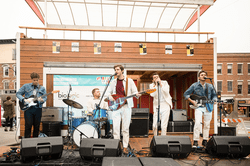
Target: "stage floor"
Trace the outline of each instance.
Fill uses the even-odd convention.
[[[46,165],[51,165],[55,166],[60,165],[60,166],[65,165],[77,165],[94,166],[98,166],[102,165],[103,159],[94,159],[90,160],[82,159],[79,153],[79,148],[64,145],[64,148],[62,156],[60,159],[44,159],[38,158],[23,164],[19,159],[14,162],[6,162],[2,156],[0,159],[0,165],[35,165],[39,166]],[[244,158],[238,159],[218,158],[211,156],[204,151],[206,150],[195,151],[190,153],[188,157],[183,159],[174,159],[175,164],[182,166],[188,166],[192,165],[201,166],[229,166],[233,165],[242,166],[246,166],[250,165],[250,155]],[[137,138],[130,138],[129,145],[133,154],[129,156],[123,154],[117,158],[123,159],[126,158],[134,158],[147,157],[147,158],[151,157],[150,152],[150,144],[153,137],[151,130],[148,137]],[[191,142],[193,142],[192,137],[192,133],[168,133],[168,135],[173,135],[180,136],[186,135],[190,137]],[[12,146],[4,146],[0,148],[1,157],[3,152],[7,152]],[[200,140],[198,145],[202,145]],[[18,145],[14,147],[20,148],[20,146]],[[127,164],[131,166],[134,164]],[[166,165],[170,165],[167,162]],[[122,164],[117,166],[123,166]]]

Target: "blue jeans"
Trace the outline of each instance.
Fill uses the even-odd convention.
[[[40,125],[42,113],[42,108],[30,107],[32,108],[30,108],[24,112],[25,124],[25,138],[30,138],[31,134],[32,125],[34,128],[33,133],[33,137],[38,137]]]

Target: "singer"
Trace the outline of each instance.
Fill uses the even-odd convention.
[[[190,96],[191,94],[195,94],[201,96],[206,96],[208,100],[217,100],[217,96],[215,91],[214,90],[212,85],[208,83],[205,82],[207,77],[207,72],[205,71],[201,71],[198,73],[198,77],[199,81],[192,84],[184,93],[184,95],[185,99],[192,103],[193,105],[197,105],[197,102],[191,99]],[[193,144],[194,147],[197,147],[201,131],[200,130],[202,127],[202,114],[204,117],[204,121],[203,138],[202,145],[206,147],[209,136],[210,122],[212,118],[212,110],[211,112],[207,110],[209,106],[207,103],[205,108],[201,106],[196,109],[195,110],[195,122],[193,136],[194,143]]]
[[[128,98],[127,101],[124,106],[113,112],[113,133],[114,139],[120,139],[120,125],[122,121],[123,147],[123,153],[127,154],[128,153],[129,133],[129,128],[131,119],[132,107],[134,107],[133,98]],[[131,78],[127,78],[123,75],[124,71],[124,67],[121,65],[115,65],[114,68],[116,75],[117,73],[117,78],[111,81],[110,85],[107,91],[108,100],[114,101],[113,100],[115,99],[110,95],[115,94],[117,94],[125,96],[129,96],[136,93],[137,99],[140,95],[134,82]]]
[[[156,91],[150,94],[154,99],[153,102],[153,108],[154,112],[153,117],[153,133],[156,137],[157,133],[157,129],[158,111],[158,87],[160,91],[160,110],[161,128],[161,135],[166,135],[167,128],[169,119],[170,110],[172,107],[172,98],[170,95],[169,91],[170,88],[168,82],[164,80],[161,80],[158,74],[159,73],[153,73],[153,77],[152,84],[150,84],[150,89],[157,89]]]

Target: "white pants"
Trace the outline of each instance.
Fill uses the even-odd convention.
[[[204,114],[204,123],[203,136],[203,140],[208,140],[209,136],[210,122],[212,118],[212,112],[207,111],[205,107],[200,107],[196,109],[195,110],[195,122],[193,135],[193,139],[194,141],[198,141],[200,136],[201,131],[200,131],[202,128],[202,114]]]
[[[161,135],[166,135],[167,129],[169,118],[170,110],[170,106],[169,104],[165,102],[161,102],[160,105],[160,112],[161,128]],[[156,137],[157,133],[157,128],[158,124],[157,126],[158,118],[158,110],[155,106],[154,108],[153,123],[153,133]]]
[[[128,107],[127,103],[126,105],[123,106],[123,107],[116,111],[113,111],[113,133],[114,139],[120,139],[120,124],[122,119],[122,127],[123,143],[123,147],[126,148],[128,147],[129,139],[129,129],[131,118],[131,113],[132,109]]]

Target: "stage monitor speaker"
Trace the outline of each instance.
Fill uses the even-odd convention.
[[[156,157],[158,158],[150,157],[139,157],[140,163],[141,161],[142,166],[154,166],[152,165],[159,166],[181,166],[180,164],[175,161],[171,158],[164,158]]]
[[[227,157],[240,158],[248,156],[250,153],[250,139],[247,137],[249,136],[213,136],[208,142],[206,148],[206,150],[208,153],[217,157]]]
[[[152,156],[162,157],[181,158],[186,158],[190,153],[192,148],[191,143],[190,137],[188,136],[154,136],[151,142],[150,147]]]
[[[141,164],[137,157],[104,157],[102,162],[102,166],[141,166]]]
[[[60,137],[47,137],[29,138],[22,138],[21,143],[21,157],[23,161],[26,161],[27,158],[38,156],[52,156],[52,158],[57,159],[61,157],[63,150],[63,139],[60,135]]]
[[[97,139],[89,138],[85,138],[81,140],[81,142],[79,152],[81,157],[83,158],[90,159],[95,157],[97,158],[101,158],[107,156],[111,157],[115,157],[120,156],[121,152],[120,141],[119,139]]]

